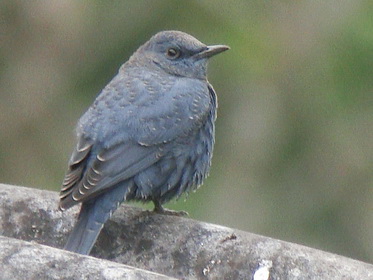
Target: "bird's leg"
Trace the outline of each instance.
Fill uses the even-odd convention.
[[[153,200],[154,205],[154,209],[153,212],[160,214],[166,215],[181,216],[189,216],[189,214],[185,211],[176,211],[164,208],[158,200]]]

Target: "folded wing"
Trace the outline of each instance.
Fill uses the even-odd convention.
[[[97,148],[88,138],[80,137],[79,141],[70,159],[68,171],[64,179],[60,195],[60,208],[64,210],[78,203],[86,201],[123,181],[128,179],[155,163],[163,154],[162,148],[158,146],[147,147],[135,142],[120,143],[110,148],[100,148],[98,153],[94,153]]]

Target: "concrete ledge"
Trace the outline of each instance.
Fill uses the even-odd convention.
[[[117,280],[121,279],[140,280],[146,279],[167,280],[176,279],[170,277],[105,260],[95,258],[76,254],[46,246],[11,238],[4,237],[0,237],[0,270],[1,272],[0,279],[54,279],[58,280],[63,279],[69,279],[73,280],[80,279],[94,279]]]
[[[142,269],[152,271],[180,279],[253,279],[257,280],[282,279],[373,279],[373,265],[318,250],[233,229],[178,217],[153,214],[137,208],[122,205],[104,228],[92,252],[93,256]],[[0,184],[0,235],[39,243],[58,248],[62,247],[75,221],[78,207],[62,213],[57,209],[58,194],[54,192]],[[65,255],[74,256],[74,261],[65,264],[79,267],[86,257],[66,252]],[[18,243],[40,248],[29,243]],[[105,266],[97,266],[99,272]],[[1,249],[4,243],[0,242]]]

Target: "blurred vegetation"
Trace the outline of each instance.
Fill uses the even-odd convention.
[[[215,152],[210,176],[201,188],[187,200],[169,204],[170,208],[187,210],[193,218],[307,245],[373,263],[373,52],[373,2],[360,0],[350,1],[235,1],[234,5],[227,1],[26,1],[4,0],[0,5],[0,182],[58,191],[75,141],[74,130],[75,123],[101,90],[133,52],[152,35],[161,30],[173,29],[188,32],[207,44],[228,44],[232,50],[211,60],[209,77],[219,96],[219,107]]]

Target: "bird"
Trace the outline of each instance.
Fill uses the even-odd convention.
[[[119,69],[117,74],[103,89],[92,104],[79,120],[76,129],[77,143],[68,163],[68,167],[60,191],[59,209],[62,211],[81,203],[80,213],[63,249],[84,255],[89,255],[105,223],[121,203],[125,201],[153,202],[155,213],[172,214],[171,210],[165,209],[162,204],[198,188],[207,176],[210,168],[215,138],[215,125],[217,106],[217,95],[207,79],[207,63],[209,58],[230,48],[225,45],[214,45],[208,46],[187,33],[179,31],[160,31],[136,50],[130,58]]]

